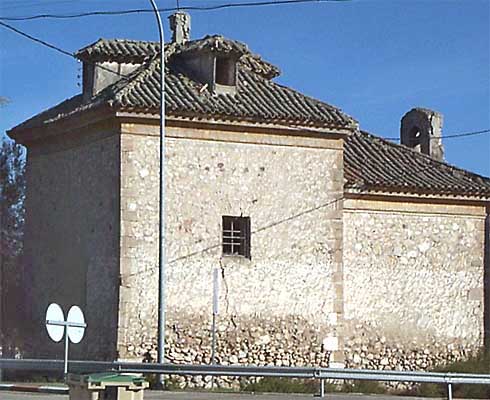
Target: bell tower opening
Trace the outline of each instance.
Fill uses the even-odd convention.
[[[421,152],[422,149],[421,142],[422,135],[420,130],[418,127],[414,127],[410,133],[410,147],[419,152]]]
[[[420,108],[414,108],[404,115],[401,121],[400,134],[401,144],[411,148],[419,152],[430,156],[440,161],[444,161],[444,150],[442,142],[442,128],[443,118],[440,113],[428,109]]]

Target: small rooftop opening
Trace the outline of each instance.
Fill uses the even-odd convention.
[[[401,144],[409,147],[419,152],[427,155],[440,161],[444,161],[444,147],[442,141],[442,128],[443,118],[440,113],[424,108],[414,108],[403,116],[401,120],[400,133]]]
[[[421,132],[419,128],[418,127],[414,127],[410,133],[410,147],[411,147],[416,150],[416,151],[421,152],[422,148],[421,147]]]
[[[215,80],[216,84],[220,85],[229,86],[236,86],[236,60],[230,58],[224,57],[217,57],[216,59],[215,76]]]

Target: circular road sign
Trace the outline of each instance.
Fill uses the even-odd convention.
[[[58,342],[62,340],[64,334],[65,326],[55,325],[51,324],[50,322],[59,322],[64,323],[64,315],[62,310],[60,306],[55,303],[51,303],[47,309],[46,314],[46,325],[48,334],[53,341]]]
[[[84,315],[82,311],[79,307],[74,305],[70,309],[67,316],[67,320],[68,324],[73,323],[78,324],[85,325]],[[68,325],[67,330],[69,339],[73,343],[79,343],[83,338],[85,329],[84,325],[83,327],[70,326]]]

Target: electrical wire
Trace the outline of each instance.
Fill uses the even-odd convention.
[[[70,4],[73,5],[73,0],[61,0],[61,1],[31,2],[22,2],[18,1],[10,2],[3,1],[0,5],[0,9],[4,11],[22,8],[35,8],[44,7],[52,5]]]
[[[342,196],[338,198],[327,202],[306,210],[302,211],[280,220],[278,220],[258,228],[250,232],[251,236],[255,234],[259,233],[295,219],[311,213],[334,204],[338,202],[342,201],[346,198]],[[180,261],[202,254],[222,246],[222,242],[219,242],[202,249],[200,249],[182,256],[179,256],[168,261],[168,264],[173,264]],[[146,273],[150,273],[158,268],[158,266],[154,266],[141,271],[129,274],[125,274],[123,278],[128,278],[134,276]]]
[[[17,0],[10,1],[6,0],[2,0],[0,3],[0,9],[7,10],[21,8],[34,8],[50,6],[67,5],[69,4],[72,8],[76,3],[79,4],[96,3],[100,4],[102,2],[99,0],[55,0],[49,1],[45,0],[41,1],[39,0],[35,1],[25,0],[27,1]],[[104,0],[104,4],[111,3],[119,3],[117,4],[134,2],[137,0]]]
[[[250,2],[228,3],[212,6],[192,6],[164,8],[159,8],[158,12],[189,11],[213,11],[234,8],[259,7],[267,6],[288,5],[313,3],[342,2],[349,2],[355,0],[278,0],[276,1],[262,1]],[[118,16],[134,14],[149,13],[153,13],[153,9],[130,9],[126,10],[117,10],[113,11],[107,10],[101,10],[77,13],[69,14],[42,14],[20,17],[12,17],[0,16],[0,20],[7,21],[27,21],[41,19],[68,19],[92,16]]]
[[[24,32],[4,22],[0,21],[0,25],[24,37],[37,43],[47,47],[69,57],[76,58],[73,54],[59,47],[42,40]]]
[[[256,229],[251,232],[251,235],[259,233],[295,219],[304,216],[313,212],[337,203],[346,199],[345,195],[338,198],[308,209],[299,212],[283,219],[277,220]],[[219,242],[206,247],[172,259],[168,261],[168,264],[172,264],[207,252],[222,246],[223,243]],[[151,273],[159,267],[155,266],[144,270],[124,275],[124,279],[143,274]],[[410,171],[410,174],[416,174],[416,178],[421,175],[418,175],[434,168],[434,165],[429,165],[414,171]],[[357,190],[363,190],[368,189],[366,185],[357,186]],[[409,172],[402,172],[399,176],[400,178]]]
[[[490,129],[486,129],[484,130],[476,131],[459,133],[441,136],[439,137],[431,137],[428,139],[432,140],[443,139],[448,139],[464,137],[472,136],[490,133]],[[398,137],[384,137],[384,139],[398,141],[402,140]]]
[[[273,222],[260,228],[250,233],[253,234],[258,233],[299,217],[333,204],[344,199],[342,196],[341,198],[333,200],[310,209],[303,211],[281,220]],[[42,45],[46,46],[62,54],[77,59],[72,53],[58,47],[19,30],[5,23],[0,21],[0,25],[5,27],[22,36]],[[211,250],[222,245],[218,243],[203,249],[201,249],[183,256],[181,256],[169,261],[169,264],[201,254]],[[151,268],[142,272],[151,272]],[[127,275],[128,276],[139,275],[139,273]],[[115,71],[107,70],[111,72],[116,73]]]
[[[22,36],[23,37],[33,41],[36,43],[40,44],[58,52],[64,55],[79,61],[79,59],[72,53],[57,46],[35,37],[8,24],[4,22],[0,21],[0,25]],[[114,71],[99,64],[94,63],[90,63],[98,68],[116,75],[122,78],[127,78],[127,75],[122,74],[116,71]]]
[[[344,196],[307,210],[303,211],[281,220],[276,221],[259,228],[251,233],[255,234],[300,217],[343,200]],[[74,54],[61,48],[24,32],[4,22],[0,21],[0,25],[30,40],[47,47],[71,58],[77,59]],[[217,243],[203,249],[201,249],[183,256],[181,256],[169,261],[170,264],[201,254],[221,246],[221,243]],[[445,136],[442,138],[453,138],[464,137],[483,134],[486,133],[490,133],[490,129],[487,129],[478,131],[459,133]],[[154,269],[150,268],[147,270],[132,274],[126,275],[127,277],[142,274],[140,273],[150,272]],[[101,68],[118,75],[125,77],[127,76],[98,65]],[[429,166],[420,171],[421,172],[432,168]],[[384,138],[391,140],[399,140],[399,138]]]
[[[256,229],[251,232],[251,235],[259,233],[306,215],[337,203],[346,199],[345,195],[338,198],[308,209],[299,212],[290,216],[270,223]],[[173,264],[179,261],[182,261],[207,252],[222,246],[222,242],[218,242],[206,247],[169,260],[167,264]],[[124,275],[124,278],[128,278],[142,274],[151,273],[159,267],[157,265],[144,270]],[[421,173],[433,169],[435,165],[429,165],[414,171],[410,171],[411,174],[416,174],[416,178]],[[356,189],[361,190],[368,189],[366,185],[362,185]],[[402,172],[399,176],[401,179],[407,172]]]
[[[0,25],[20,35],[41,45],[45,46],[62,54],[69,57],[79,61],[77,57],[72,53],[57,46],[35,37],[12,26],[4,22],[0,21]],[[466,137],[479,135],[486,134],[490,133],[490,129],[468,132],[458,133],[447,135],[440,137],[430,137],[431,140],[441,139],[448,139]],[[119,76],[123,78],[127,78],[127,75],[122,74],[116,71],[114,71],[99,64],[98,63],[97,67],[106,71],[114,74]],[[384,137],[383,139],[396,141],[400,141],[400,137]],[[93,65],[97,65],[94,62]]]

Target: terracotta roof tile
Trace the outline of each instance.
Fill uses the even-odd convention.
[[[170,62],[173,56],[187,49],[216,48],[223,48],[227,51],[243,52],[248,51],[245,45],[217,36],[210,36],[198,41],[188,42],[184,45],[171,44],[166,46],[166,58],[171,66],[166,68],[165,81],[166,95],[165,99],[167,113],[176,115],[183,114],[199,117],[213,117],[282,124],[299,124],[309,126],[327,126],[335,128],[353,128],[357,125],[354,120],[335,107],[309,97],[272,81],[271,77],[278,73],[278,69],[263,61],[259,56],[247,53],[243,56],[244,62],[239,62],[237,69],[237,91],[235,95],[210,93],[203,85],[187,76],[179,64]],[[85,104],[74,105],[72,113],[106,104],[118,109],[158,112],[159,98],[160,60],[156,53],[158,45],[152,42],[143,42],[120,40],[101,40],[81,50],[76,54],[83,60],[144,63],[127,76],[103,90]],[[43,113],[23,124],[23,128],[46,123]],[[71,113],[63,107],[61,118]],[[48,110],[49,115],[56,114],[57,109]]]
[[[365,132],[357,132],[346,138],[344,149],[344,169],[345,187],[352,189],[409,193],[490,197],[490,179],[458,168],[432,158],[407,147],[393,143]]]
[[[277,124],[342,128],[356,128],[356,122],[337,108],[309,97],[272,81],[273,77],[279,74],[279,70],[256,55],[245,52],[239,60],[237,93],[233,95],[211,93],[200,83],[193,80],[178,66],[168,61],[165,75],[166,95],[166,111],[168,115],[245,120]],[[345,139],[344,166],[345,188],[385,192],[490,197],[490,179],[482,177],[435,160],[408,148],[363,132],[356,132]],[[100,40],[76,53],[83,60],[143,63],[135,71],[106,88],[87,102],[82,102],[82,95],[71,98],[25,122],[12,130],[41,126],[77,113],[103,106],[119,109],[157,113],[159,108],[159,87],[160,69],[157,43],[122,40]],[[173,44],[166,45],[166,61],[186,47],[191,49],[221,46],[227,51],[241,52],[248,51],[245,45],[215,35],[198,41],[188,42],[185,46]]]
[[[121,39],[99,39],[99,40],[81,49],[75,53],[76,57],[83,61],[97,62],[110,61],[133,63],[141,63],[156,55],[159,51],[160,46],[158,42],[141,41]],[[220,49],[231,52],[232,51],[243,55],[240,59],[240,64],[245,68],[269,79],[273,78],[280,75],[280,70],[275,66],[262,59],[259,55],[251,53],[248,49],[246,45],[236,41],[227,39],[219,35],[207,36],[202,39],[187,42],[184,46],[173,43],[165,44],[165,51],[167,59],[176,52],[180,52],[193,51],[201,49]]]

